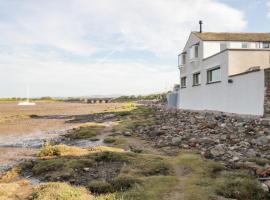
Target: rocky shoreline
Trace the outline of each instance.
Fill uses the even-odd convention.
[[[151,108],[155,110],[155,114],[148,117],[155,119],[155,124],[138,126],[133,128],[133,134],[136,134],[145,139],[153,142],[156,147],[161,148],[172,148],[196,151],[208,158],[218,161],[222,161],[228,166],[232,168],[245,167],[254,169],[257,174],[262,178],[270,178],[270,119],[245,117],[236,115],[232,116],[221,113],[199,112],[189,111],[185,110],[167,109],[161,106],[152,105]],[[259,160],[264,162],[259,163]]]

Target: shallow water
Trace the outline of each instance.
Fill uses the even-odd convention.
[[[55,103],[38,103],[37,106],[31,107],[18,107],[16,103],[0,103],[0,172],[8,169],[13,165],[23,160],[34,158],[35,153],[43,146],[43,144],[51,141],[82,147],[92,147],[102,145],[102,140],[98,141],[78,140],[74,141],[70,141],[60,136],[65,134],[67,130],[80,126],[83,122],[67,123],[67,121],[73,119],[74,116],[83,115],[88,115],[94,112],[102,112],[111,108],[121,107],[121,104],[97,104],[95,105],[91,104],[69,103],[57,102]],[[42,117],[39,118],[29,117],[33,115]]]

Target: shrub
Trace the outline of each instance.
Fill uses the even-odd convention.
[[[122,161],[123,159],[122,155],[119,153],[112,152],[106,151],[108,152],[102,152],[95,155],[95,161],[99,162],[103,161],[101,162],[107,162]]]
[[[227,198],[234,198],[240,200],[265,200],[270,198],[269,192],[268,195],[262,188],[260,184],[257,180],[250,177],[242,173],[238,173],[226,172],[223,177],[218,180],[216,186],[216,191],[218,194],[223,196]]]
[[[91,181],[88,185],[87,187],[91,192],[99,194],[106,193],[108,193],[113,192],[113,188],[112,185],[106,182],[102,181]]]
[[[135,183],[139,183],[140,182],[139,179],[132,177],[134,176],[123,175],[121,176],[120,176],[114,179],[111,184],[112,184],[113,188],[117,191],[124,191],[130,189]]]
[[[58,156],[62,153],[60,153],[60,149],[55,146],[47,145],[45,145],[40,151],[38,156],[42,157],[47,156]]]
[[[116,139],[112,137],[108,137],[104,139],[104,143],[110,143],[108,144],[113,143],[117,140]]]

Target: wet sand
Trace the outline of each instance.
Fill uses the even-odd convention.
[[[87,104],[75,103],[53,102],[41,102],[34,106],[19,106],[15,103],[0,103],[0,170],[6,168],[11,164],[13,164],[23,159],[31,158],[44,141],[51,138],[55,138],[62,134],[64,134],[67,130],[81,125],[83,123],[69,123],[68,121],[73,119],[76,115],[88,115],[94,113],[106,111],[115,108],[121,107],[122,104],[115,104],[111,103],[107,104]],[[38,116],[38,118],[32,117],[30,115]]]

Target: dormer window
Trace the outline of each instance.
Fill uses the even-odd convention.
[[[189,49],[189,59],[194,59],[199,57],[199,44],[198,44],[191,46]]]
[[[227,43],[222,42],[221,44],[220,42],[220,51],[222,51],[226,49],[227,49]]]

